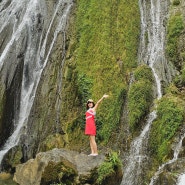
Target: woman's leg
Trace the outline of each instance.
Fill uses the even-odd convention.
[[[95,140],[95,136],[92,136],[91,134],[90,139],[90,145],[92,148],[91,147],[92,154],[98,154],[96,141]]]
[[[90,143],[91,153],[92,155],[94,152],[92,141],[91,136],[89,136]]]

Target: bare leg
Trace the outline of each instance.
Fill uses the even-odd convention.
[[[89,136],[90,143],[91,153],[92,155],[94,152],[92,141],[91,136]]]
[[[92,136],[91,134],[90,139],[90,143],[92,154],[98,154],[96,141],[95,140],[95,136]]]

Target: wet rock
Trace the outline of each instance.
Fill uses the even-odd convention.
[[[35,159],[31,159],[25,163],[21,164],[16,167],[16,171],[14,175],[14,181],[21,185],[48,185],[52,183],[61,183],[61,182],[65,184],[70,182],[70,183],[75,185],[90,184],[92,185],[96,183],[97,177],[97,169],[106,159],[104,155],[99,155],[95,157],[89,156],[85,154],[72,151],[64,149],[54,149],[47,152],[38,153]],[[122,178],[122,173],[117,172],[121,169],[117,169],[117,171],[108,177],[109,181],[113,181],[119,185]]]
[[[184,173],[184,169],[183,169],[185,165],[185,158],[181,158],[177,160],[172,163],[169,164],[165,166],[165,167],[161,173],[159,174],[158,178],[156,178],[154,183],[152,184],[155,185],[176,185],[177,179],[180,174]]]

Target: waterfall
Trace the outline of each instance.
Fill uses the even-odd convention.
[[[131,144],[131,148],[129,152],[129,154],[126,160],[125,159],[126,164],[126,168],[122,171],[124,171],[124,173],[121,185],[135,185],[140,184],[142,171],[141,170],[143,166],[143,161],[148,159],[146,153],[144,153],[144,148],[145,148],[147,143],[145,143],[146,139],[147,139],[149,130],[151,125],[153,121],[156,117],[156,113],[154,110],[153,112],[149,114],[149,116],[147,120],[147,123],[140,135],[136,138],[135,138]]]
[[[24,35],[27,40],[24,55],[24,60],[23,77],[21,91],[20,104],[20,108],[17,122],[15,123],[15,127],[13,133],[7,140],[0,152],[0,164],[2,161],[4,156],[8,151],[19,143],[20,137],[26,128],[28,119],[34,100],[39,82],[43,71],[48,61],[56,40],[59,33],[65,36],[65,30],[69,13],[71,8],[73,4],[72,0],[60,0],[56,1],[56,7],[49,21],[48,14],[46,7],[46,2],[43,0],[5,0],[0,2],[0,34],[8,25],[12,25],[13,28],[12,33],[8,42],[0,56],[0,69],[2,70],[6,62],[12,62],[7,60],[8,56],[12,50],[18,42]],[[53,30],[54,23],[57,25],[55,30]],[[42,28],[45,27],[45,30]]]
[[[167,68],[164,52],[164,48],[165,34],[166,30],[163,24],[165,16],[164,13],[167,13],[167,6],[168,8],[167,0],[162,1],[160,0],[139,0],[140,11],[141,19],[141,34],[138,60],[141,63],[146,63],[151,69],[153,73],[155,79],[156,85],[156,91],[157,99],[160,99],[162,96],[161,84],[161,80],[168,82],[168,80],[171,80],[169,72]],[[152,123],[157,116],[155,109],[154,111],[149,114],[146,124],[143,130],[139,136],[135,138],[131,144],[131,148],[129,152],[128,156],[125,161],[124,173],[121,185],[134,185],[143,184],[142,174],[144,169],[145,162],[147,162],[147,154],[146,150],[149,132]],[[166,78],[164,70],[168,73],[168,79]]]
[[[170,160],[167,162],[161,165],[158,170],[154,175],[151,180],[149,185],[153,185],[155,181],[158,177],[159,175],[163,170],[165,166],[174,162],[178,159],[178,156],[182,146],[182,142],[185,137],[185,133],[181,138],[179,142],[176,146],[175,150],[174,151],[174,155],[172,160]],[[180,178],[180,184],[179,184],[177,185],[181,185],[181,184],[184,185],[182,182],[183,182],[184,177],[183,174]]]
[[[185,174],[183,174],[179,176],[178,180],[177,185],[184,185],[185,183]]]

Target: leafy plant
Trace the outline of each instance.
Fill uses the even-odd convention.
[[[185,87],[185,68],[183,68],[180,73],[179,75],[175,76],[174,81],[175,85],[179,88],[183,87],[184,85]]]
[[[88,98],[92,98],[95,102],[105,93],[110,95],[109,99],[102,102],[100,107],[97,112],[98,136],[98,140],[106,144],[111,139],[111,135],[118,127],[120,123],[120,119],[122,112],[122,108],[128,88],[128,83],[130,79],[126,77],[132,69],[132,68],[137,66],[137,49],[139,44],[140,24],[140,15],[138,3],[138,0],[134,0],[131,2],[126,0],[120,1],[115,0],[111,1],[100,1],[92,0],[88,1],[84,0],[77,0],[76,6],[75,19],[73,27],[75,36],[71,43],[75,48],[73,46],[73,53],[71,53],[70,63],[76,67],[71,71],[78,75],[65,75],[70,78],[70,83],[64,79],[63,83],[65,86],[62,91],[65,95],[61,112],[61,115],[65,115],[65,123],[70,124],[81,119],[76,118],[84,114],[82,107]],[[76,136],[74,136],[71,134],[70,140],[76,140]],[[122,65],[119,65],[117,59],[121,59]],[[70,102],[71,96],[74,101]],[[73,127],[77,130],[79,128]],[[70,107],[69,102],[72,104]]]
[[[150,68],[145,65],[141,66],[139,66],[134,72],[135,81],[134,81],[129,90],[128,96],[129,102],[128,100],[129,116],[129,124],[132,131],[133,131],[140,126],[137,124],[139,123],[149,110],[151,103],[153,99],[152,87],[153,78],[152,73]]]
[[[88,78],[85,74],[82,74],[78,76],[77,84],[78,86],[78,91],[79,99],[81,100],[81,104],[82,103],[86,100],[91,96],[91,92],[90,91],[92,84],[92,80]]]
[[[115,169],[120,167],[122,166],[121,159],[120,161],[118,154],[116,152],[112,152],[107,156],[107,160],[103,163],[102,164],[98,169],[98,175],[97,182],[98,184],[102,184],[103,180],[104,180],[110,175],[113,173],[115,173]]]
[[[176,67],[180,69],[181,67],[180,62],[181,64],[180,60],[179,56],[180,56],[178,49],[178,40],[181,34],[183,29],[184,29],[184,25],[182,15],[176,14],[178,15],[171,16],[169,20],[168,26],[167,39],[167,53],[168,57]]]
[[[166,161],[170,152],[170,146],[172,138],[174,137],[177,132],[178,128],[183,124],[184,116],[184,105],[182,104],[180,99],[176,98],[169,94],[165,96],[158,102],[157,112],[158,116],[157,119],[153,124],[151,131],[150,143],[151,151],[152,154],[160,163]]]
[[[176,6],[180,4],[180,0],[174,0],[173,2],[173,6],[174,5]]]

